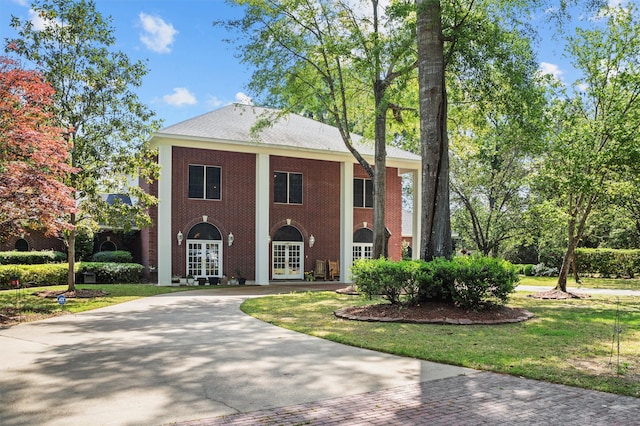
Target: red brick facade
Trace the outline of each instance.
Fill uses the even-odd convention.
[[[239,268],[249,281],[255,279],[256,167],[256,154],[191,148],[172,147],[171,235],[183,234],[185,239],[190,229],[203,220],[203,216],[221,232],[223,243],[223,273],[230,275]],[[316,260],[340,259],[340,206],[341,194],[339,162],[276,156],[270,157],[270,177],[275,172],[301,173],[303,177],[303,204],[282,204],[273,202],[273,181],[270,182],[269,223],[269,235],[273,236],[281,227],[289,223],[299,231],[304,241],[304,271],[311,271]],[[387,227],[391,234],[389,241],[389,256],[394,259],[401,259],[401,206],[402,200],[401,179],[396,168],[389,168],[387,175]],[[188,167],[192,164],[221,167],[221,185],[222,191],[220,200],[197,200],[188,198]],[[172,243],[172,273],[184,276],[186,269],[186,244],[179,245],[174,239]],[[157,229],[153,226],[142,236],[143,244],[148,240],[149,265],[157,265]],[[354,208],[354,232],[367,222],[367,228],[372,229],[372,208]],[[354,177],[367,177],[360,165],[354,165]],[[233,245],[228,247],[227,240],[229,233],[234,235]],[[157,194],[157,182],[149,187],[152,194]],[[157,209],[152,209],[151,217],[157,224]],[[308,241],[312,234],[315,240],[313,247],[309,247]]]

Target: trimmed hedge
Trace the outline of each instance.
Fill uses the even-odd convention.
[[[394,262],[387,259],[359,260],[353,265],[352,272],[358,289],[370,297],[380,295],[392,304],[415,305],[423,301],[442,301],[451,303],[464,308],[478,310],[506,303],[518,280],[516,269],[508,262],[494,258],[473,256],[475,257],[459,257],[452,260],[436,259],[430,262],[419,261],[408,261]]]
[[[132,254],[128,251],[105,251],[101,252],[94,253],[91,259],[92,262],[101,262],[124,263],[132,263]]]
[[[10,288],[9,284],[11,277],[17,274],[22,285],[44,286],[55,285],[67,285],[68,264],[62,264],[30,265],[22,265],[0,266],[0,288],[5,289]],[[96,274],[96,283],[137,283],[141,281],[142,275],[144,269],[143,265],[131,263],[105,263],[84,262],[76,264],[76,282],[80,283],[84,282],[83,272],[92,272]]]
[[[90,262],[82,262],[76,272],[78,281],[78,275],[87,272],[92,272],[96,274],[96,283],[137,283],[141,282],[142,275],[144,270],[144,266],[134,263],[112,263]]]
[[[598,274],[605,277],[633,277],[640,274],[640,250],[629,250],[600,248],[596,249],[578,248],[575,253],[579,272],[583,273]]]
[[[29,265],[55,263],[63,263],[67,261],[67,255],[64,253],[51,250],[45,250],[43,251],[27,251],[29,252],[14,251],[0,252],[0,265]]]

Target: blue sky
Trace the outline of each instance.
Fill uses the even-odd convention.
[[[173,124],[234,102],[247,100],[246,89],[251,73],[247,66],[240,63],[235,56],[233,46],[222,41],[226,36],[224,29],[212,25],[213,20],[224,20],[241,16],[243,10],[228,5],[224,0],[95,0],[97,8],[103,15],[112,15],[117,43],[116,48],[126,53],[133,60],[142,59],[148,61],[149,74],[145,77],[143,87],[136,91],[142,102],[148,104],[167,125]],[[554,74],[567,83],[576,77],[568,59],[564,57],[561,40],[552,38],[548,25],[543,25],[540,18],[542,38],[539,48],[539,61],[541,69]],[[14,34],[9,25],[12,14],[24,19],[31,17],[28,0],[0,0],[0,39],[4,47],[4,39]],[[575,15],[574,21],[588,26],[591,21],[590,17]],[[623,0],[608,0],[613,5],[619,5]]]

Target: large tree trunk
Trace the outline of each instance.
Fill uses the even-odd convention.
[[[590,196],[583,194],[579,194],[574,201],[574,205],[570,206],[571,215],[568,222],[568,242],[567,249],[564,256],[557,283],[555,289],[566,293],[567,279],[570,269],[571,263],[575,261],[575,251],[586,227],[586,223],[598,195],[594,194]]]
[[[428,261],[436,257],[451,257],[452,247],[450,224],[448,143],[446,123],[447,117],[444,52],[440,0],[416,0],[417,10],[417,29],[419,88],[422,170],[422,203],[421,258]]]
[[[376,81],[374,89],[375,95],[376,110],[375,127],[375,153],[374,182],[373,186],[374,190],[374,198],[373,221],[374,226],[372,256],[374,259],[383,256],[388,258],[385,217],[386,199],[386,114],[387,108],[383,104],[384,92],[385,90],[383,81]]]

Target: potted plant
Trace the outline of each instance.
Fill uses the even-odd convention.
[[[194,284],[195,279],[193,275],[190,274],[186,277],[187,281],[187,285],[191,286],[192,285]]]
[[[246,281],[246,279],[245,276],[244,278],[240,269],[236,269],[236,277],[239,285],[245,285]]]

